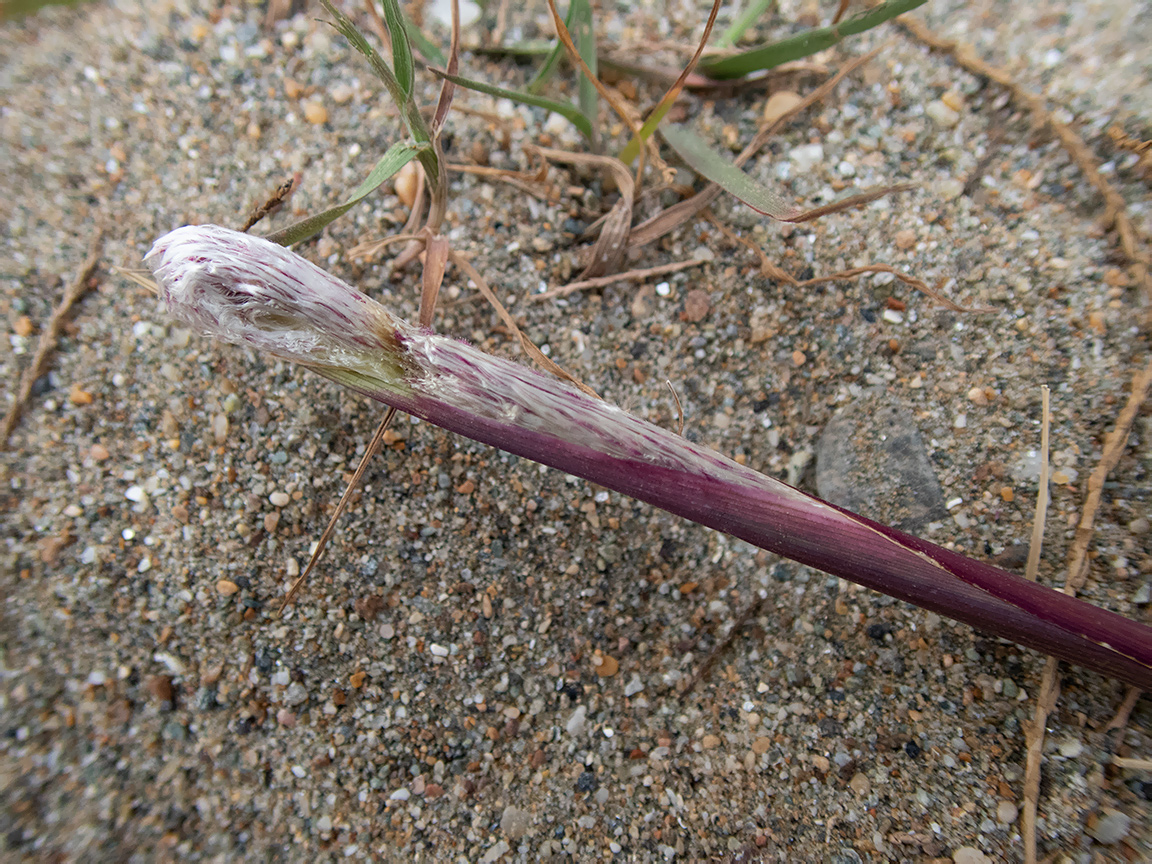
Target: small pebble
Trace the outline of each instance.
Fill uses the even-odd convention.
[[[721,740],[719,737],[713,734],[708,734],[703,737],[701,744],[705,750],[710,750],[715,749],[720,746]]]
[[[802,173],[807,173],[824,161],[824,149],[820,143],[796,146],[789,151],[789,159],[795,163],[797,170]]]
[[[1130,831],[1132,820],[1127,814],[1113,808],[1106,807],[1101,809],[1095,821],[1086,828],[1088,834],[1101,844],[1109,845],[1117,843],[1125,838]]]
[[[271,504],[277,507],[286,507],[290,502],[290,496],[286,493],[282,491],[277,491],[269,494],[269,500]]]
[[[306,121],[313,125],[320,125],[326,123],[328,119],[328,112],[324,105],[315,101],[311,101],[304,104],[303,110]]]
[[[910,249],[916,244],[916,235],[914,231],[910,229],[904,229],[899,231],[895,234],[894,241],[897,248],[903,251]]]
[[[223,596],[231,596],[235,594],[240,590],[238,584],[229,580],[221,579],[216,584],[216,591]]]
[[[997,821],[1003,824],[1010,824],[1014,823],[1018,815],[1018,808],[1013,802],[1006,800],[1001,800],[998,805],[996,815]]]
[[[355,91],[351,86],[342,82],[333,87],[330,93],[332,100],[338,104],[345,104],[353,98]]]
[[[974,847],[966,846],[955,850],[952,857],[954,864],[993,864],[991,859],[978,849]]]
[[[89,392],[84,390],[78,385],[73,385],[70,391],[69,400],[75,405],[79,406],[92,404],[94,400],[93,395]]]
[[[500,822],[501,831],[512,839],[518,839],[524,836],[531,829],[532,819],[532,814],[513,805],[509,805],[504,810]]]
[[[581,734],[586,729],[586,716],[587,708],[583,705],[579,705],[570,716],[565,727],[569,735],[576,736]]]
[[[801,102],[802,98],[797,93],[790,91],[777,91],[770,96],[766,102],[762,113],[764,124],[770,124],[774,122]]]
[[[944,128],[952,128],[959,122],[960,116],[958,112],[940,100],[934,100],[925,107],[925,114],[938,125]]]
[[[683,318],[687,321],[695,323],[705,319],[711,305],[710,293],[702,289],[692,289],[685,297]]]
[[[862,772],[858,772],[850,779],[849,784],[850,788],[859,795],[863,795],[867,794],[870,788],[870,782],[866,775]]]
[[[1058,751],[1061,756],[1070,759],[1078,758],[1083,752],[1083,743],[1077,739],[1068,739],[1061,742],[1058,747]]]
[[[609,655],[594,655],[593,665],[595,673],[601,677],[611,677],[617,674],[619,670],[619,662],[614,658]],[[596,661],[597,657],[600,661],[597,665]]]

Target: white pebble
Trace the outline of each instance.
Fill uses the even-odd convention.
[[[301,779],[307,776],[306,770],[303,766],[299,765],[294,765],[291,769],[292,774],[299,779]]]
[[[575,736],[580,734],[585,730],[587,709],[585,705],[580,705],[574,711],[566,723],[566,729],[569,735]]]
[[[992,864],[992,860],[978,849],[974,847],[967,846],[957,849],[953,854],[952,859],[955,864]]]
[[[401,788],[396,790],[389,796],[391,800],[404,801],[409,800],[411,793],[407,788]]]
[[[958,112],[951,108],[942,101],[938,100],[934,100],[925,107],[925,114],[938,125],[945,128],[952,128],[959,122],[960,116]]]
[[[669,296],[671,290],[669,282],[660,282],[655,287],[656,294],[663,297]]]
[[[277,507],[282,507],[287,506],[290,502],[290,496],[286,493],[282,491],[277,491],[269,494],[269,500],[271,504]]]
[[[1083,752],[1083,745],[1078,739],[1069,739],[1064,741],[1059,745],[1058,750],[1061,756],[1070,759],[1078,758]]]
[[[446,657],[449,653],[448,648],[438,644],[433,643],[429,647],[431,654],[438,657]]]
[[[136,485],[132,485],[125,492],[125,497],[129,500],[135,502],[142,502],[148,499],[143,487]]]
[[[797,169],[801,172],[807,172],[824,161],[824,149],[820,143],[796,146],[789,151],[789,159],[796,164]]]
[[[1003,824],[1010,824],[1014,823],[1018,815],[1018,808],[1013,802],[1006,800],[1001,800],[997,808],[997,821]]]
[[[633,673],[632,677],[626,686],[624,691],[625,697],[631,697],[644,690],[644,684],[638,673]]]

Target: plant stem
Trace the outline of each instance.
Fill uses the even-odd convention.
[[[213,226],[182,228],[158,240],[149,256],[170,313],[217,338],[258,348],[302,365],[383,403],[470,438],[578,476],[784,556],[1142,688],[1152,688],[1152,628],[831,505],[542,374],[402,321],[341,281],[289,251],[260,239]]]

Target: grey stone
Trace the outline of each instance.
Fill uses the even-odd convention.
[[[946,518],[947,513],[941,488],[912,415],[902,407],[887,403],[885,396],[864,396],[838,411],[826,427],[817,445],[816,479],[818,494],[827,501],[906,531],[918,532],[930,521]]]

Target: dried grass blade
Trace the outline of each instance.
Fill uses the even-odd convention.
[[[520,329],[513,318],[496,296],[484,279],[472,264],[459,253],[453,251],[449,254],[453,263],[460,267],[494,309],[508,330],[516,337],[526,354],[544,369],[560,379],[572,384],[589,396],[599,398],[595,391],[573,376],[544,354],[540,350]]]
[[[688,78],[693,72],[712,32],[722,0],[714,0],[704,29],[695,52],[675,81],[649,115],[639,131],[619,155],[620,160],[628,164],[639,155],[643,144],[653,133],[667,114],[681,93]]]
[[[604,219],[600,235],[592,250],[590,260],[579,278],[588,279],[617,271],[624,260],[631,223],[635,187],[632,175],[624,163],[613,157],[590,154],[580,154],[545,148],[535,148],[543,157],[552,161],[577,165],[589,165],[605,168],[611,171],[619,189],[620,197]]]
[[[450,79],[443,79],[440,95],[431,128],[433,138],[438,138],[451,106],[454,94],[455,85]],[[451,18],[452,22],[450,51],[447,66],[447,72],[452,75],[458,74],[459,57],[460,15],[459,0],[451,0]]]

